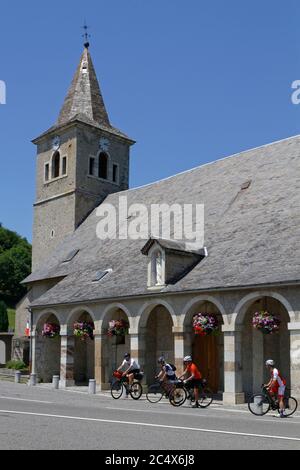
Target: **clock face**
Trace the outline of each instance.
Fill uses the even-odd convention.
[[[100,141],[100,149],[104,151],[107,151],[109,148],[109,140],[105,138],[101,138]]]
[[[52,142],[52,146],[54,150],[58,150],[60,147],[60,139],[57,135],[53,140]]]

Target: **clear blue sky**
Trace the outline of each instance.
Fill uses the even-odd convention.
[[[116,126],[138,141],[131,158],[131,187],[142,185],[243,150],[300,133],[300,107],[291,104],[291,83],[300,78],[300,2],[296,0],[209,0],[95,0],[51,1],[29,0],[25,2],[0,2],[0,45],[1,49],[0,78],[7,83],[7,106],[0,105],[0,221],[7,227],[30,239],[32,230],[32,207],[35,191],[35,147],[30,140],[54,124],[82,52],[81,28],[85,17],[91,28],[91,52],[111,121]]]

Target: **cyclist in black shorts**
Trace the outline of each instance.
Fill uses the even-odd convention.
[[[179,379],[183,378],[181,377],[186,377],[184,381],[184,384],[188,387],[194,388],[195,401],[195,405],[193,405],[193,408],[198,408],[199,406],[199,388],[201,384],[202,380],[202,375],[197,366],[193,363],[192,358],[191,356],[186,356],[184,359],[184,365],[185,369],[182,375]]]

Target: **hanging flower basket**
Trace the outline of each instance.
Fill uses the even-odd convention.
[[[60,334],[60,327],[58,324],[50,323],[46,323],[43,325],[42,336],[44,337],[53,339],[54,338],[58,337]]]
[[[81,321],[83,322],[75,322],[74,325],[74,330],[73,332],[74,336],[79,338],[83,341],[84,341],[89,338],[89,339],[94,340],[94,336],[93,332],[95,328],[94,324],[95,323],[91,322]]]
[[[107,333],[108,337],[119,336],[123,336],[128,335],[129,331],[129,323],[125,320],[122,319],[118,320],[113,320],[109,322],[109,327]]]
[[[266,311],[259,311],[261,312],[256,312],[253,317],[252,322],[254,328],[260,331],[264,334],[273,334],[278,332],[279,331],[279,327],[281,323],[280,319],[274,315]]]
[[[217,318],[214,315],[202,313],[197,313],[193,318],[193,328],[196,335],[205,336],[211,335],[215,335],[219,333],[219,326]]]

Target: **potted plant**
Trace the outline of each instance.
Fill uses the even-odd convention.
[[[128,334],[129,332],[129,323],[125,320],[122,319],[118,320],[111,320],[109,323],[109,327],[107,333],[109,337],[118,336],[124,336]]]
[[[48,322],[43,325],[42,336],[47,338],[51,338],[52,339],[58,337],[60,334],[60,326],[57,324]]]
[[[218,332],[219,326],[217,318],[214,315],[205,313],[199,313],[193,316],[193,328],[196,335],[205,336],[219,333]]]
[[[94,334],[93,334],[95,327],[93,322],[83,321],[79,322],[75,322],[74,325],[74,336],[78,337],[83,341],[84,341],[89,338],[89,339],[93,340],[94,338]]]
[[[252,320],[252,324],[254,328],[260,331],[264,334],[273,334],[278,332],[279,331],[279,327],[281,323],[280,319],[274,315],[266,311],[261,311],[255,313]]]

